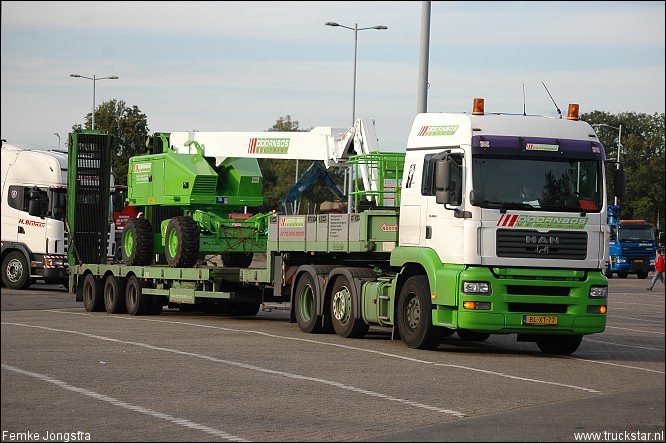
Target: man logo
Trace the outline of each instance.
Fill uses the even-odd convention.
[[[525,236],[525,244],[536,244],[540,245],[557,244],[561,243],[559,237],[549,236],[548,237],[544,236]]]

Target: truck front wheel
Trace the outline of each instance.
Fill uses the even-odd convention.
[[[422,349],[435,349],[440,343],[444,335],[445,329],[432,325],[432,313],[431,309],[429,285],[427,277],[423,275],[411,276],[406,282],[399,293],[397,311],[397,325],[401,338],[408,347]]]
[[[355,301],[351,290],[351,286],[346,276],[342,275],[337,277],[332,289],[331,302],[331,320],[337,336],[348,338],[363,338],[369,329],[369,325],[361,318],[355,318],[355,311],[361,307],[355,305]]]
[[[542,337],[536,340],[537,345],[542,352],[546,354],[561,355],[567,355],[571,354],[577,350],[582,340],[582,335],[572,335],[564,336],[552,335]]]
[[[12,251],[4,258],[2,265],[2,281],[5,286],[11,289],[26,289],[30,286],[32,282],[29,276],[30,272],[27,260],[24,254],[19,251]]]

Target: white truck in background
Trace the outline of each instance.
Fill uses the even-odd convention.
[[[67,192],[67,151],[25,149],[2,142],[1,196],[1,225],[2,239],[1,243],[2,285],[14,289],[26,289],[36,280],[42,280],[50,284],[57,283],[68,284],[68,265],[66,257],[67,237],[65,223]]]

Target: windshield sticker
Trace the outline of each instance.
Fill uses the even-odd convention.
[[[528,143],[526,145],[526,150],[545,151],[558,151],[559,149],[559,145],[544,144]]]
[[[443,136],[454,135],[457,130],[459,126],[457,125],[448,125],[446,126],[423,126],[419,132],[417,136]]]
[[[289,149],[290,139],[288,138],[250,138],[248,153],[255,154],[287,154]]]
[[[510,227],[552,228],[575,229],[584,229],[588,219],[587,217],[568,217],[546,216],[540,216],[516,214],[503,214],[497,222],[497,226]]]

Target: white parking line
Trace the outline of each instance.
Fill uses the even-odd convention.
[[[115,398],[86,389],[70,385],[66,382],[51,377],[46,375],[25,370],[6,364],[1,364],[2,369],[12,371],[16,373],[29,376],[55,385],[67,390],[88,396],[95,399],[136,412],[166,421],[187,428],[198,430],[229,441],[244,442],[251,441],[230,434],[220,430],[184,419],[172,416],[168,414],[124,402]]]
[[[659,332],[640,330],[630,328],[626,328],[606,325],[606,329],[615,329],[626,330],[635,332],[648,333],[661,335],[665,335],[665,333],[663,332]]]
[[[622,344],[604,341],[592,339],[585,337],[585,341],[587,341],[618,346],[631,348],[648,350],[662,352],[666,352],[664,349],[655,348],[649,347]]]
[[[10,322],[2,322],[2,325],[11,325],[39,329],[49,331],[67,333],[78,335],[94,339],[140,347],[153,350],[188,356],[251,370],[263,373],[294,379],[314,382],[382,399],[436,412],[452,415],[459,418],[464,418],[466,415],[458,411],[441,408],[368,390],[333,381],[291,373],[264,368],[239,362],[221,359],[205,355],[168,348],[151,345],[145,343],[122,340],[76,331],[41,326]]]

